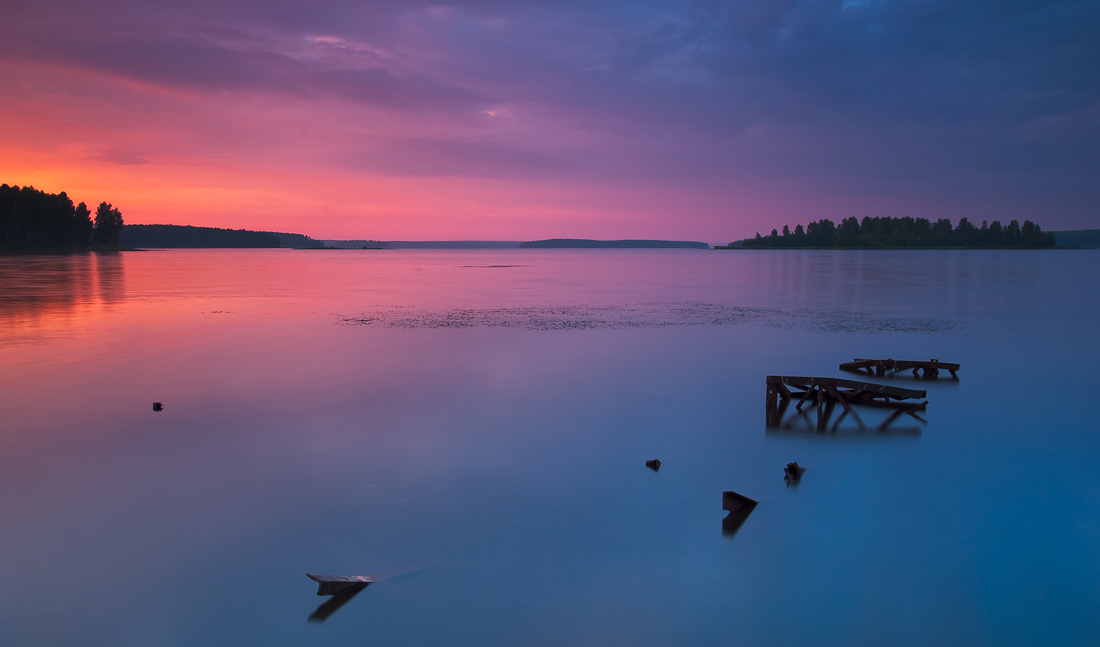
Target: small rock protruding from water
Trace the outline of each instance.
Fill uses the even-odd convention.
[[[799,481],[802,475],[806,470],[806,468],[801,466],[795,461],[789,463],[783,468],[784,474],[784,479],[793,482]]]
[[[645,466],[655,472],[658,472],[660,468],[662,463],[659,459],[653,459],[649,460],[645,460]]]
[[[158,412],[162,411],[163,409],[163,404],[160,402],[153,402],[152,407],[153,411]]]

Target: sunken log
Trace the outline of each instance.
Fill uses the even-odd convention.
[[[314,575],[307,573],[307,577],[319,584],[318,588],[317,595],[321,596],[328,595],[335,595],[352,591],[364,588],[372,582],[372,579],[366,576],[346,576]]]

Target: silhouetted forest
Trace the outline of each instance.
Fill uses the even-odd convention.
[[[979,228],[963,217],[954,227],[949,219],[940,219],[935,222],[921,218],[866,217],[861,221],[849,216],[838,225],[827,219],[809,223],[804,230],[802,225],[797,225],[793,232],[785,224],[781,233],[774,228],[768,237],[757,234],[755,238],[742,241],[742,247],[750,249],[767,248],[1047,248],[1055,246],[1054,234],[1042,232],[1040,226],[1025,219],[1022,226],[1014,219],[1005,227],[996,219],[990,224],[983,220]]]
[[[83,201],[75,206],[65,192],[51,194],[37,190],[30,186],[19,187],[2,184],[0,188],[0,248],[27,249],[32,248],[81,247],[96,245],[117,245],[123,224],[122,213],[107,202],[100,203],[93,216]]]
[[[279,236],[273,233],[245,230],[237,230],[220,228],[153,224],[155,225],[131,225],[126,228],[121,239],[123,244],[129,247],[167,248],[277,248],[281,246]]]

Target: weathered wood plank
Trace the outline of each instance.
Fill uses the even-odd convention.
[[[322,575],[315,575],[307,573],[307,577],[319,584],[318,588],[317,595],[334,595],[363,588],[370,584],[373,580],[367,576],[344,576]]]
[[[887,396],[897,399],[918,399],[926,397],[926,390],[917,390],[837,378],[794,376],[767,376],[767,384],[780,384],[808,389],[812,387],[823,388],[830,386],[840,389],[870,393],[882,396]]]
[[[852,362],[842,362],[838,367],[842,370],[858,372],[866,371],[881,376],[888,371],[893,373],[911,369],[916,376],[919,371],[923,371],[925,377],[934,377],[938,375],[939,370],[949,371],[953,377],[957,377],[956,372],[961,368],[959,363],[943,362],[935,358],[928,360],[896,360],[891,358],[881,359],[855,358]]]

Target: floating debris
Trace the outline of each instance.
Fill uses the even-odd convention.
[[[659,459],[645,460],[645,466],[655,472],[658,472],[660,468],[662,463]]]
[[[374,580],[367,576],[346,576],[314,575],[307,573],[308,577],[319,584],[317,594],[319,596],[340,594],[364,588]]]
[[[152,407],[153,411],[158,412],[163,410],[163,404],[160,402],[153,402]]]
[[[882,377],[889,371],[891,374],[910,369],[915,377],[922,371],[924,379],[934,379],[938,377],[940,370],[950,371],[952,379],[958,379],[957,374],[961,364],[944,362],[934,358],[927,361],[916,360],[872,359],[855,358],[853,361],[841,363],[838,368],[848,371],[871,374]]]
[[[799,481],[802,475],[806,470],[806,468],[801,466],[795,461],[787,464],[783,469],[784,475],[784,479],[793,482]]]

